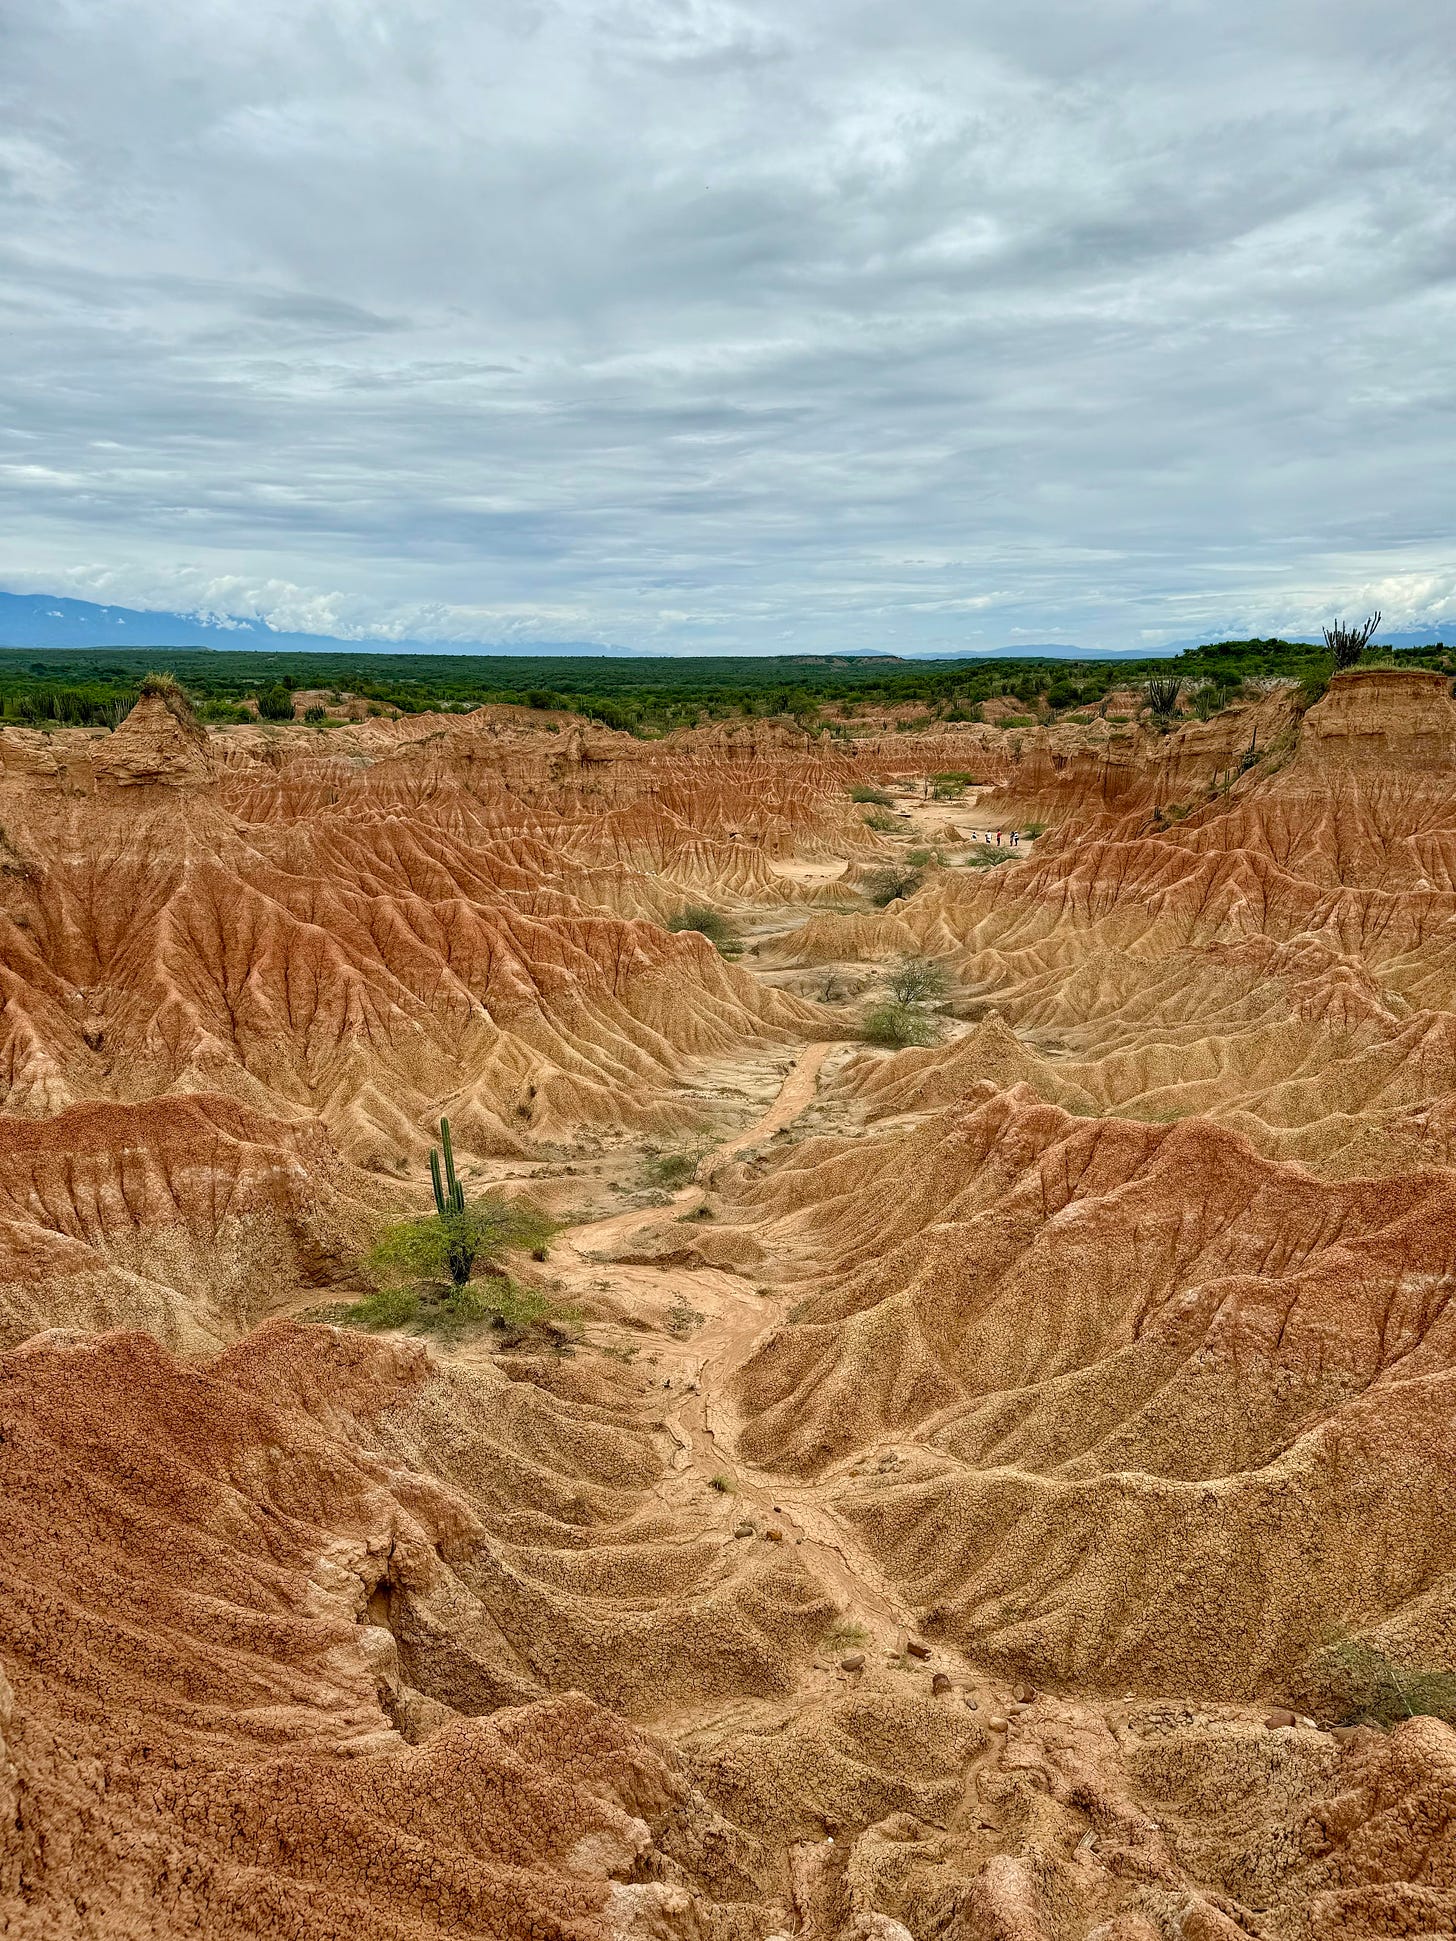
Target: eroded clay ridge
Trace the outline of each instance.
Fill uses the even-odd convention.
[[[491,1941],[1229,1941],[1456,1935],[1456,1636],[1456,1116],[1456,710],[1445,679],[1365,669],[1307,709],[1289,688],[1162,735],[1138,724],[813,738],[777,723],[700,730],[653,744],[505,709],[311,733],[203,732],[157,698],[110,736],[0,734],[0,1073],[0,1928],[17,1936],[491,1937]],[[424,1156],[444,1111],[470,1185],[538,1192],[569,1221],[547,1260],[517,1271],[578,1315],[572,1345],[478,1331],[453,1341],[297,1318],[359,1294],[358,1255],[380,1221],[430,1204]],[[859,1015],[903,954],[930,954],[954,975],[937,1043],[892,1053],[858,1042]],[[700,902],[734,916],[749,947],[736,963],[665,921]],[[671,1192],[642,1188],[645,1142],[685,1157]],[[988,867],[980,832],[1045,829],[1015,860]],[[884,910],[863,892],[912,851],[921,858]],[[938,808],[922,784],[950,770],[975,780]],[[871,821],[850,790],[869,781],[894,799]]]
[[[510,1368],[464,1387],[414,1350],[278,1323],[204,1366],[180,1365],[144,1335],[33,1342],[0,1360],[0,1425],[7,1461],[3,1502],[0,1886],[10,1934],[572,1937],[829,1936],[1104,1936],[1151,1941],[1176,1919],[1186,1934],[1436,1934],[1449,1902],[1450,1822],[1456,1778],[1451,1730],[1426,1718],[1349,1739],[1182,1697],[1105,1706],[1043,1692],[1006,1722],[983,1683],[978,1710],[906,1676],[853,1677],[787,1711],[774,1730],[731,1728],[686,1746],[632,1718],[670,1713],[674,1688],[722,1695],[778,1688],[825,1607],[777,1548],[733,1597],[692,1580],[705,1561],[649,1559],[630,1521],[652,1466],[630,1404],[588,1375]],[[543,1542],[579,1560],[572,1597],[539,1562]]]

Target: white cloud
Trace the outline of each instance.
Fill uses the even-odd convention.
[[[966,646],[1022,638],[1117,644],[1235,628],[1309,627],[1367,600],[1412,626],[1452,613],[1448,462],[1456,373],[1456,158],[1449,17],[1437,0],[1026,0],[757,0],[502,0],[202,0],[187,10],[156,0],[11,0],[0,114],[0,255],[7,353],[0,379],[0,578],[7,584],[382,638],[574,637],[673,647]]]

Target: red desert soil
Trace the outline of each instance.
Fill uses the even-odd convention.
[[[114,732],[0,733],[0,1930],[18,1937],[555,1941],[1311,1941],[1456,1936],[1456,1182],[1456,706],[1444,677],[1367,669],[1303,712],[1291,688],[1161,736],[1136,723],[1002,730],[988,722],[832,740],[776,723],[686,731],[654,744],[520,711],[209,734],[157,695]],[[532,1197],[565,1222],[545,1261],[511,1261],[558,1318],[437,1338],[348,1324],[377,1226],[429,1205],[428,1150],[445,1113],[468,1188]],[[894,1053],[865,1046],[859,1020],[907,953],[943,965],[935,1044]],[[733,920],[747,948],[734,962],[667,920],[704,903]],[[876,910],[871,874],[916,847],[932,852],[914,893]],[[893,795],[892,828],[871,827],[850,789],[870,781]],[[981,833],[1045,829],[991,863]],[[929,800],[927,777],[975,775],[956,801]],[[1402,1698],[1371,1710],[1373,1665]]]

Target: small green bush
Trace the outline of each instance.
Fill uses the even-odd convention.
[[[1377,1646],[1365,1640],[1346,1635],[1316,1653],[1310,1663],[1311,1682],[1326,1703],[1347,1723],[1366,1722],[1388,1727],[1407,1717],[1430,1716],[1456,1724],[1456,1670],[1399,1666]]]
[[[572,1310],[555,1308],[541,1291],[523,1286],[503,1274],[458,1287],[435,1283],[417,1292],[406,1288],[386,1288],[342,1309],[325,1311],[321,1317],[372,1331],[401,1327],[454,1340],[468,1329],[489,1325],[515,1336],[550,1318],[561,1324],[577,1318]]]
[[[865,1042],[880,1047],[898,1049],[913,1046],[925,1046],[935,1042],[936,1032],[932,1020],[911,1004],[892,1000],[871,1010],[863,1020],[862,1033]]]
[[[341,1317],[351,1325],[371,1330],[406,1327],[415,1323],[418,1318],[420,1303],[418,1294],[402,1288],[387,1288],[378,1291],[345,1309]]]
[[[892,806],[893,797],[882,789],[866,784],[853,786],[850,792],[851,802],[887,807]]]
[[[481,1260],[492,1261],[502,1250],[542,1251],[558,1229],[556,1223],[535,1208],[491,1195],[467,1205],[463,1210],[432,1214],[392,1224],[384,1229],[363,1264],[370,1279],[380,1286],[396,1285],[402,1280],[433,1286],[465,1287]]]
[[[184,687],[174,674],[165,670],[150,670],[143,675],[138,685],[139,698],[160,698],[169,705],[191,706]]]
[[[172,673],[162,670],[152,670],[144,674],[138,685],[138,698],[160,699],[175,718],[186,727],[195,728],[199,718],[183,684]]]
[[[1301,712],[1320,701],[1328,691],[1330,675],[1326,672],[1321,671],[1306,674],[1301,681],[1296,705]]]
[[[664,1188],[675,1188],[683,1185],[692,1179],[703,1156],[703,1149],[689,1150],[650,1155],[644,1162],[643,1174],[649,1184]]]
[[[475,1312],[468,1318],[485,1318],[512,1332],[536,1324],[555,1312],[563,1318],[569,1317],[569,1310],[553,1310],[552,1304],[540,1290],[523,1285],[505,1276],[499,1276],[473,1284],[461,1292],[468,1297]]]
[[[667,919],[666,928],[673,933],[695,932],[704,935],[725,959],[741,955],[743,947],[741,940],[729,920],[719,912],[706,906],[689,906]]]
[[[872,810],[863,817],[864,825],[880,833],[897,833],[899,825],[895,816],[880,810]]]
[[[280,682],[261,688],[257,697],[258,712],[261,718],[271,721],[292,721],[294,712],[292,692]]]
[[[887,865],[870,873],[866,880],[865,891],[870,900],[879,907],[884,907],[894,900],[911,896],[920,887],[921,879],[920,871],[907,863]]]
[[[845,1651],[866,1645],[870,1640],[870,1633],[863,1625],[853,1619],[839,1618],[824,1632],[821,1642],[822,1648],[828,1652]]]
[[[903,960],[891,973],[888,986],[892,999],[901,1004],[910,1004],[946,998],[951,988],[951,979],[944,966],[929,959],[911,957]]]

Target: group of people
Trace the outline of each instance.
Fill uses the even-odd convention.
[[[972,839],[991,845],[1001,846],[1003,842],[1003,831],[998,829],[994,831],[972,832]],[[1011,846],[1019,846],[1021,836],[1018,830],[1005,832],[1006,843]]]

